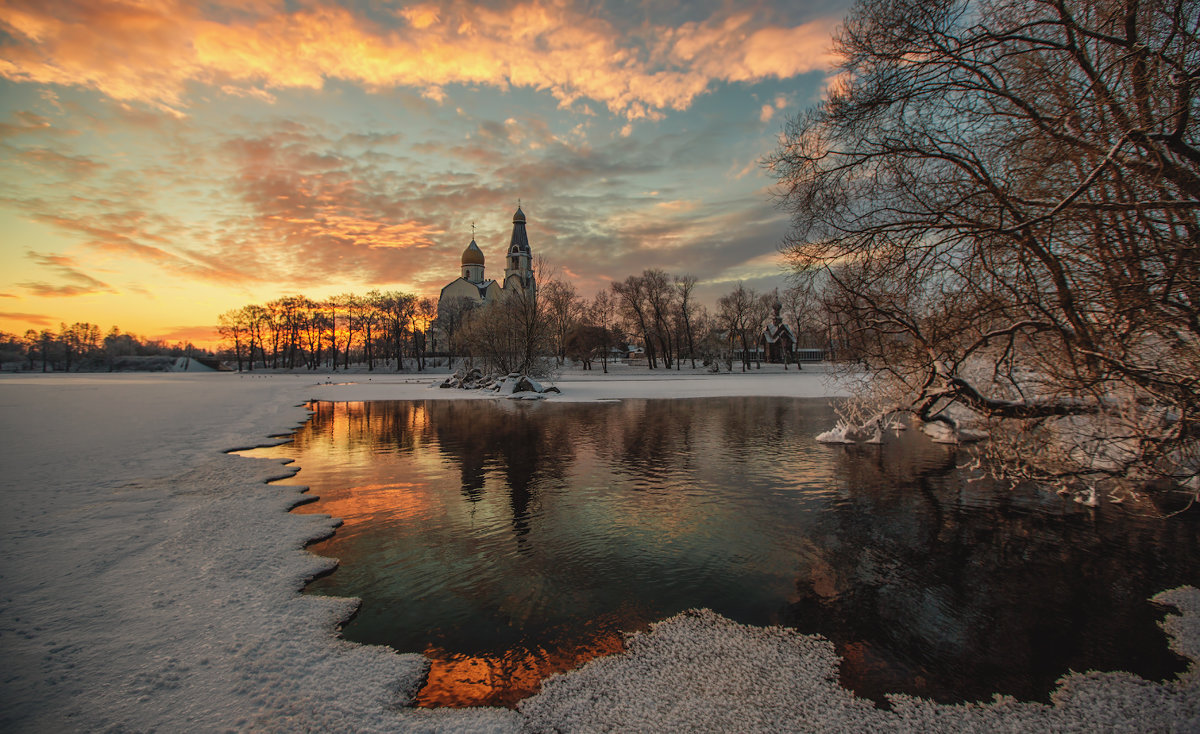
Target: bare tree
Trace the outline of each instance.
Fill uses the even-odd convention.
[[[772,312],[774,305],[778,299],[778,292],[774,289],[772,292],[760,294],[752,300],[747,326],[748,338],[755,346],[754,355],[756,369],[761,369],[761,363],[766,345],[763,339],[765,325]]]
[[[696,366],[696,354],[693,324],[696,311],[696,305],[692,299],[692,294],[697,281],[696,277],[691,275],[675,276],[674,282],[677,299],[676,300],[679,316],[682,323],[688,356],[693,370]]]
[[[116,359],[123,356],[133,356],[136,352],[136,341],[133,335],[122,332],[114,325],[105,336],[103,343],[103,347],[109,370],[114,371]],[[32,354],[31,356],[30,369],[32,369]]]
[[[415,318],[413,331],[414,345],[416,353],[418,371],[422,371],[425,367],[425,357],[428,347],[427,341],[431,330],[430,328],[437,316],[437,302],[433,299],[426,297],[418,300],[416,306]]]
[[[649,307],[653,326],[650,334],[657,342],[658,350],[662,357],[665,368],[669,370],[672,366],[673,354],[671,319],[676,294],[674,289],[672,277],[660,269],[651,269],[643,272],[642,279],[646,303]]]
[[[58,341],[53,333],[50,329],[46,328],[41,330],[38,336],[39,349],[41,358],[43,373],[51,371],[52,350],[58,345]]]
[[[28,370],[33,371],[36,360],[39,358],[43,359],[43,372],[46,371],[45,357],[39,349],[40,339],[38,332],[33,329],[27,329],[23,337],[23,344],[25,349],[28,362]]]
[[[231,347],[234,353],[238,372],[243,371],[243,357],[246,352],[247,329],[244,320],[244,313],[242,309],[236,309],[222,313],[218,318],[218,331],[223,340]]]
[[[607,365],[610,351],[617,337],[615,331],[615,318],[617,307],[616,301],[609,290],[601,290],[595,296],[586,310],[588,321],[600,329],[600,355],[603,373],[608,374]]]
[[[1005,475],[1079,484],[1094,494],[1096,482],[1160,478],[1200,488],[1200,380],[1200,155],[1196,130],[1200,61],[1195,4],[1189,0],[982,0],[861,0],[837,36],[841,78],[821,105],[792,120],[771,163],[795,226],[785,249],[797,271],[822,270],[828,281],[821,298],[846,327],[846,336],[871,374],[879,411],[903,410],[956,432],[965,417],[984,422],[994,438],[986,448],[994,469]]]
[[[758,296],[753,289],[747,289],[740,282],[734,291],[719,298],[717,320],[720,326],[727,334],[728,349],[726,359],[727,369],[731,370],[734,352],[737,344],[741,345],[742,372],[746,372],[750,364],[749,334]]]
[[[616,297],[618,308],[630,332],[641,336],[650,369],[657,367],[656,351],[651,336],[652,318],[646,296],[645,280],[638,276],[628,276],[624,282],[612,282],[611,287]]]
[[[550,373],[553,362],[554,346],[549,320],[539,305],[539,298],[525,291],[518,291],[495,302],[471,312],[461,330],[461,336],[473,360],[478,360],[485,370],[505,374],[516,373],[542,376]]]
[[[310,370],[315,370],[319,368],[322,355],[324,351],[324,337],[327,325],[328,317],[317,302],[307,298],[303,298],[300,304],[301,312],[302,342],[302,353],[306,361],[306,367]]]
[[[363,333],[364,357],[368,371],[374,371],[375,351],[378,332],[382,324],[381,316],[378,305],[382,297],[378,290],[371,290],[363,298],[363,312],[360,318]]]
[[[242,308],[241,321],[245,328],[248,345],[247,368],[253,370],[255,350],[258,350],[263,369],[267,369],[267,360],[264,341],[264,331],[269,330],[270,318],[270,313],[265,307],[255,304],[250,304]]]
[[[274,335],[273,340],[276,345],[276,352],[271,364],[294,370],[297,363],[297,358],[303,355],[301,337],[307,317],[307,309],[305,305],[308,301],[303,296],[288,296],[269,303],[267,307],[273,314],[272,319]]]
[[[336,296],[332,299],[339,309],[340,317],[337,321],[337,332],[343,335],[341,350],[343,357],[343,368],[348,370],[351,362],[351,353],[354,347],[354,339],[356,334],[362,331],[363,316],[367,306],[362,298],[352,293],[346,293]]]
[[[396,361],[396,372],[403,370],[404,348],[405,342],[411,340],[411,332],[419,301],[414,295],[397,291],[390,291],[380,294],[377,304],[390,343],[392,354]]]
[[[819,328],[825,336],[821,347],[828,352],[831,340],[823,319],[824,311],[819,306],[812,277],[799,277],[780,294],[781,314],[792,329],[795,340],[795,347],[797,354],[811,331]],[[803,369],[799,356],[797,356],[797,367]]]
[[[578,360],[584,370],[591,370],[596,357],[602,354],[603,336],[601,327],[588,323],[577,323],[566,336],[566,355],[573,360]]]
[[[459,333],[471,310],[475,308],[476,303],[467,298],[459,297],[438,301],[438,309],[437,326],[445,335],[449,366],[452,367],[456,352],[460,344]]]
[[[60,328],[58,336],[58,341],[62,348],[65,359],[65,371],[70,372],[75,358],[78,353],[77,335],[77,331],[73,329],[64,323],[60,323]]]
[[[558,365],[562,366],[566,353],[567,336],[578,323],[583,309],[583,304],[573,285],[556,277],[539,285],[538,299],[542,302],[554,342],[555,355]]]
[[[720,362],[725,360],[727,370],[732,370],[732,352],[730,348],[729,333],[720,322],[718,316],[709,313],[707,309],[702,306],[697,309],[694,319],[694,327],[697,337],[696,346],[703,364],[713,372],[718,372],[720,368]]]

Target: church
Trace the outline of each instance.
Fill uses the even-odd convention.
[[[526,216],[519,205],[512,219],[513,226],[511,238],[506,254],[504,277],[502,282],[485,278],[485,256],[473,238],[463,252],[461,260],[461,275],[442,289],[439,298],[439,312],[453,304],[469,303],[473,306],[487,305],[520,291],[531,297],[536,296],[536,285],[532,262],[532,257],[526,227]]]

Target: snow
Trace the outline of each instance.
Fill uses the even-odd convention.
[[[430,389],[434,377],[389,374],[336,376],[203,373],[174,374],[0,375],[0,487],[6,504],[0,531],[0,651],[5,667],[0,696],[0,731],[149,730],[375,731],[660,730],[1131,730],[1200,728],[1197,666],[1175,683],[1153,684],[1122,673],[1072,675],[1055,695],[1053,706],[1012,702],[943,706],[898,695],[890,712],[877,709],[836,685],[836,658],[828,641],[783,629],[745,627],[704,611],[687,612],[631,639],[628,652],[599,660],[551,681],[516,712],[496,709],[422,711],[406,708],[428,668],[422,656],[341,641],[335,631],[358,601],[300,595],[305,580],[330,569],[333,562],[302,550],[306,543],[331,533],[338,522],[322,515],[293,515],[286,511],[302,499],[301,488],[264,484],[295,472],[277,460],[243,458],[224,451],[267,443],[306,419],[305,399],[488,399],[467,391]],[[549,401],[742,395],[817,397],[841,393],[818,370],[732,374],[571,374],[555,382],[564,392]],[[1175,650],[1195,660],[1200,656],[1200,591],[1181,588],[1155,598],[1182,611],[1164,622]]]
[[[1094,486],[1090,486],[1085,489],[1077,493],[1074,500],[1077,503],[1090,508],[1098,507],[1099,503],[1096,490]]]
[[[845,386],[839,384],[834,376],[819,367],[810,365],[799,371],[793,367],[786,371],[775,364],[743,374],[735,372],[714,375],[699,369],[678,372],[614,366],[610,374],[602,374],[598,368],[591,371],[570,371],[552,380],[545,380],[543,387],[556,386],[562,393],[545,395],[549,402],[593,402],[617,399],[694,398],[732,396],[769,396],[806,398],[843,397],[849,394]],[[432,399],[497,399],[497,393],[489,390],[436,389],[445,377],[444,373],[423,378],[411,376],[353,374],[337,384],[320,384],[311,394],[319,399],[337,401]]]
[[[857,443],[865,437],[865,428],[852,425],[845,421],[839,420],[833,428],[819,434],[815,438],[816,442],[831,444],[853,444]]]
[[[658,623],[648,633],[633,635],[624,654],[594,660],[581,669],[546,681],[540,694],[518,705],[532,730],[729,731],[1146,731],[1195,730],[1200,723],[1200,693],[1195,666],[1178,683],[1154,684],[1124,673],[1074,674],[1065,678],[1049,706],[997,696],[993,702],[943,705],[904,695],[889,696],[893,711],[877,710],[870,702],[855,697],[837,683],[837,658],[829,641],[783,628],[756,628],[733,623],[708,610],[697,609]],[[1195,660],[1200,651],[1200,591],[1188,589],[1161,593],[1155,600],[1178,607],[1186,616],[1169,615],[1164,626],[1172,638],[1172,649]]]
[[[286,513],[300,498],[300,488],[265,485],[266,479],[293,474],[277,461],[245,459],[221,451],[261,443],[307,419],[299,405],[313,377],[246,377],[212,372],[195,374],[3,377],[0,381],[3,513],[0,553],[0,641],[6,671],[0,701],[0,731],[145,730],[343,730],[393,730],[401,720],[393,708],[410,700],[427,666],[423,658],[337,640],[335,631],[357,602],[297,594],[307,579],[330,568],[331,561],[300,550],[308,541],[327,535],[336,525],[327,517]],[[481,728],[511,728],[513,713],[486,710],[470,716]]]
[[[836,732],[889,731],[907,732],[1016,731],[1196,731],[1200,726],[1200,679],[1195,664],[1178,682],[1155,684],[1126,673],[1071,674],[1062,680],[1049,705],[1019,702],[999,695],[992,702],[943,705],[905,695],[889,695],[892,711],[881,710],[838,685],[838,659],[829,641],[782,627],[758,628],[734,623],[708,610],[692,610],[655,624],[649,632],[631,635],[625,653],[593,660],[578,670],[549,679],[537,695],[520,703],[518,708],[532,731],[813,731]],[[1200,652],[1200,592],[1190,588],[1161,593],[1155,601],[1179,608],[1185,615],[1169,615],[1164,623],[1174,650],[1195,660]]]
[[[896,436],[908,428],[889,414],[885,413],[877,415],[860,425],[853,424],[845,420],[839,420],[833,428],[816,435],[815,440],[820,443],[833,444],[884,444],[887,440],[887,432]],[[936,443],[955,445],[983,440],[988,434],[982,431],[952,426],[940,421],[920,422],[920,430]]]
[[[952,426],[939,422],[926,422],[921,425],[921,429],[934,443],[955,444],[958,442],[956,430]]]
[[[215,370],[190,357],[180,357],[175,360],[170,371],[177,372],[213,372]]]

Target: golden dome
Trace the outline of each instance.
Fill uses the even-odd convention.
[[[463,253],[461,261],[462,265],[484,265],[484,255],[473,239]]]

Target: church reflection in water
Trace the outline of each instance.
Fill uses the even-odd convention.
[[[313,404],[314,416],[290,444],[253,453],[297,459],[301,472],[288,482],[306,484],[321,500],[296,510],[341,516],[345,525],[311,550],[341,560],[338,571],[309,585],[308,592],[362,597],[361,613],[343,630],[346,638],[425,654],[433,665],[419,705],[510,705],[536,691],[541,678],[621,648],[622,634],[691,607],[708,607],[741,623],[786,625],[831,638],[843,659],[842,682],[883,704],[886,692],[904,692],[949,701],[989,699],[996,692],[1045,701],[1057,678],[1069,670],[1124,669],[1160,680],[1184,670],[1156,624],[1163,614],[1145,599],[1163,588],[1200,581],[1200,519],[1194,509],[1168,520],[1154,519],[1151,505],[1090,511],[1052,495],[965,482],[952,450],[911,434],[887,447],[828,447],[811,439],[835,418],[824,402],[759,398],[722,398],[578,405],[487,400]]]
[[[536,488],[539,483],[561,481],[573,458],[571,442],[563,431],[549,431],[527,405],[505,404],[512,409],[500,411],[483,409],[476,403],[454,401],[427,405],[431,413],[428,429],[432,432],[439,453],[451,463],[457,463],[460,468],[463,497],[472,503],[483,500],[489,471],[499,471],[510,508],[513,534],[519,539],[528,534],[531,506],[536,500]]]

